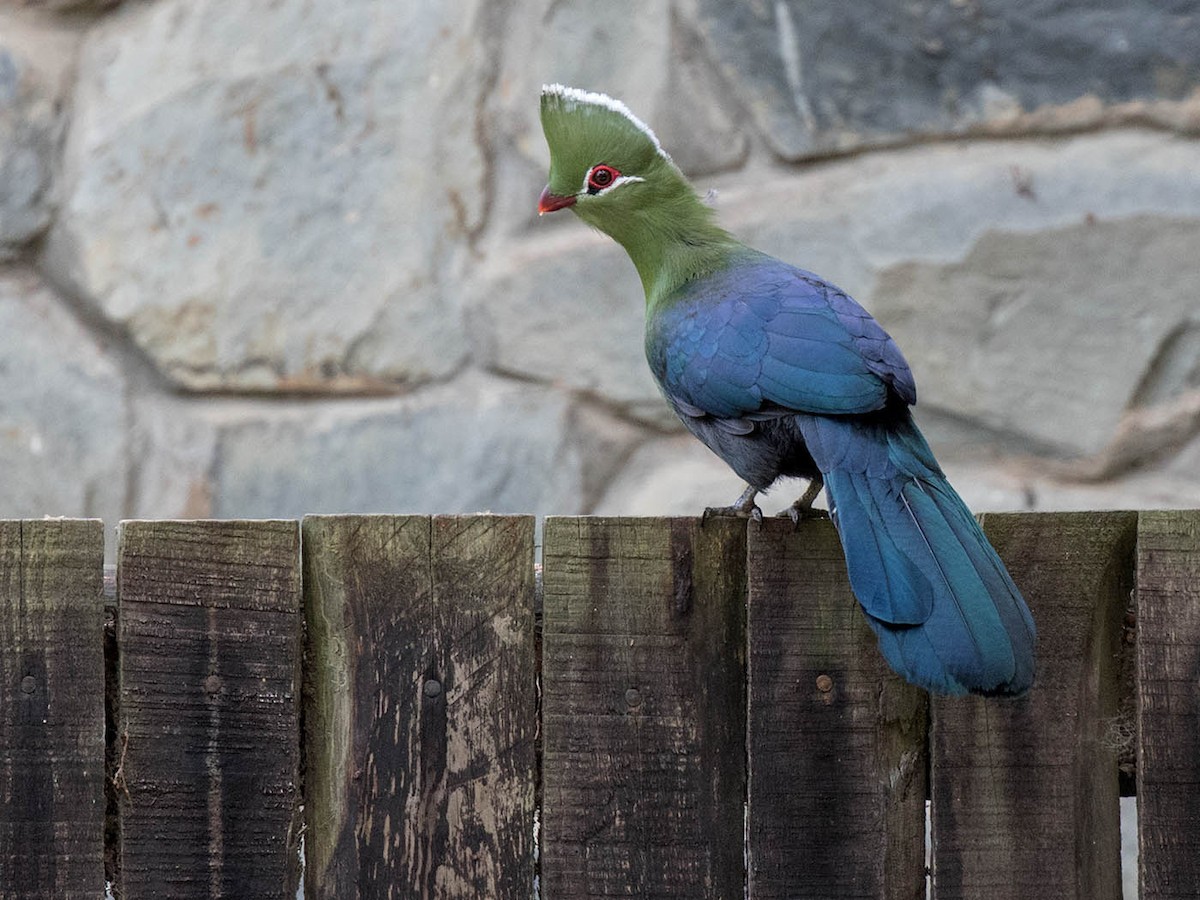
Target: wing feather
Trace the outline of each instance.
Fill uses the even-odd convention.
[[[719,419],[740,419],[765,410],[835,415],[858,414],[882,408],[891,393],[910,403],[916,399],[910,370],[891,338],[859,305],[835,287],[810,274],[764,256],[750,265],[736,267],[688,286],[683,294],[654,315],[647,332],[647,354],[664,390],[686,416],[696,410]]]

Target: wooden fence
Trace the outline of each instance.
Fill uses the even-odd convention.
[[[342,516],[289,521],[124,522],[119,531],[115,603],[103,603],[103,525],[91,520],[0,521],[0,898],[102,897],[106,877],[118,898],[294,898],[302,867],[307,898],[632,898],[924,898],[980,898],[1119,898],[1119,794],[1137,793],[1142,898],[1200,897],[1200,511],[1192,512],[987,515],[984,526],[1028,598],[1040,628],[1038,684],[1024,700],[933,699],[891,677],[849,592],[838,542],[828,522],[752,524],[727,520],[551,518],[544,524],[542,580],[535,578],[535,524],[531,517]],[[926,800],[931,810],[931,859],[926,863]]]

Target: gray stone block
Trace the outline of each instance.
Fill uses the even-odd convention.
[[[600,515],[701,515],[706,507],[729,505],[746,486],[726,464],[691,435],[677,435],[654,439],[640,446],[609,485],[595,512]],[[764,511],[774,511],[789,504],[796,497],[787,495],[788,489],[782,487],[772,493],[770,500],[762,499]]]
[[[123,515],[128,447],[128,424],[125,403],[126,383],[118,363],[104,343],[88,333],[35,274],[23,267],[0,266],[0,423],[0,514],[5,517],[98,516],[114,523]]]
[[[91,29],[84,43],[64,164],[61,211],[42,262],[127,332],[165,376],[186,389],[362,391],[445,378],[461,366],[467,349],[454,281],[464,247],[485,218],[487,167],[475,116],[488,79],[492,32],[481,1],[464,10],[443,5],[288,1],[267,4],[168,1],[124,6]]]
[[[171,395],[153,391],[138,391],[131,398],[130,448],[130,508],[126,513],[133,518],[212,518],[214,505],[214,474],[217,440],[220,428],[254,415],[255,404],[251,401],[234,401]]]
[[[1139,0],[1099,6],[1087,0],[918,0],[899,4],[890,0],[777,0],[749,3],[693,0],[687,8],[762,134],[777,153],[788,159],[921,135],[955,134],[1016,112],[1068,105],[1082,98],[1095,98],[1100,104],[1183,99],[1200,85],[1200,20],[1193,3]]]
[[[587,229],[572,216],[567,228],[508,247],[508,252],[495,254],[476,273],[466,292],[468,313],[479,341],[479,357],[491,370],[598,396],[624,412],[666,422],[670,414],[649,373],[643,352],[644,292],[635,270],[622,249],[612,241]]]
[[[1185,390],[1197,363],[1195,347],[1177,345],[1197,307],[1194,280],[1173,269],[1176,261],[1194,255],[1200,247],[1200,221],[1145,216],[1076,225],[1031,234],[995,233],[984,236],[964,260],[948,265],[909,263],[884,272],[877,287],[878,312],[892,322],[892,333],[919,367],[921,400],[1001,431],[1022,432],[1048,449],[1085,454],[1097,453],[1111,440],[1126,410],[1173,397]],[[1191,357],[1172,365],[1173,349]]]
[[[55,145],[59,134],[60,120],[54,87],[43,74],[31,64],[24,51],[37,49],[27,41],[16,39],[24,36],[6,28],[7,16],[0,11],[0,261],[14,258],[20,249],[48,226],[51,214],[51,174]]]
[[[633,429],[599,413],[576,409],[560,392],[471,375],[449,386],[423,391],[411,398],[352,402],[321,401],[219,424],[212,475],[212,514],[223,517],[299,516],[308,513],[467,513],[488,510],[498,513],[581,513],[588,509],[637,436]]]

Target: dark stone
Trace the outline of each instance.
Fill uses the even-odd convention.
[[[5,45],[5,38],[0,34],[0,261],[13,257],[22,245],[40,233],[50,221],[48,191],[51,162],[57,127],[53,104],[49,101],[45,87],[24,60]]]
[[[1065,104],[1091,94],[1106,103],[1142,100],[1181,100],[1200,87],[1200,11],[1193,0],[916,0],[899,4],[891,0],[781,0],[729,3],[724,0],[695,0],[696,26],[773,149],[786,159],[900,139],[914,133],[956,133],[1003,113]]]

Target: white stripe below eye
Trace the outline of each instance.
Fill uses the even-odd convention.
[[[617,178],[609,185],[593,194],[589,193],[589,180],[591,169],[585,175],[582,187],[579,193],[579,197],[601,196],[610,192],[623,184],[633,182],[645,182],[644,178],[637,176],[628,176],[622,175]]]

